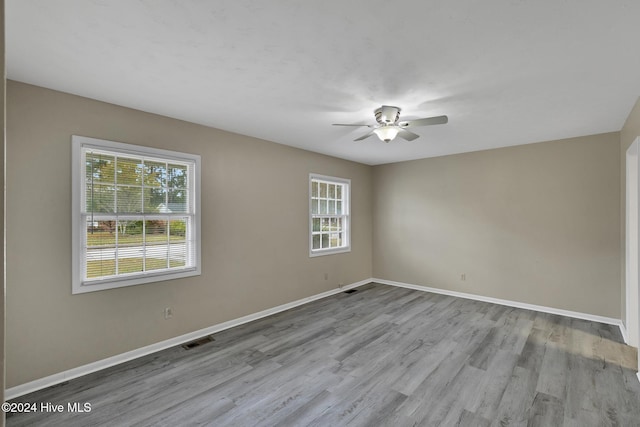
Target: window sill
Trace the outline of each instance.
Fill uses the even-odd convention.
[[[349,247],[333,248],[329,249],[325,249],[311,250],[309,255],[310,257],[314,257],[344,253],[349,252],[351,251],[350,246]]]
[[[151,273],[142,275],[135,275],[127,277],[112,277],[104,279],[91,280],[73,284],[72,294],[77,294],[112,289],[143,284],[147,283],[151,283],[201,275],[200,267],[182,269],[178,271],[162,272],[155,274]]]

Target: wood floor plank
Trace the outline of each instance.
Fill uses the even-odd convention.
[[[477,393],[465,402],[465,408],[483,418],[489,420],[493,420],[497,415],[498,408],[507,389],[517,363],[518,357],[517,355],[509,351],[498,349],[488,365],[479,384]]]
[[[469,411],[463,410],[459,418],[454,425],[458,427],[489,427],[490,423],[487,419],[481,417]]]
[[[636,377],[637,350],[625,345],[618,330],[609,325],[465,299],[370,283],[349,294],[342,293],[214,334],[214,341],[192,350],[175,347],[18,398],[16,402],[52,403],[91,402],[91,413],[55,413],[7,414],[7,426],[143,426],[172,425],[253,426],[417,426],[421,425],[466,426],[640,426],[640,384]]]
[[[466,365],[468,355],[454,350],[445,357],[445,358],[414,391],[400,409],[406,415],[419,420],[423,418],[436,407],[438,401],[444,391]]]
[[[533,403],[537,391],[535,391],[538,378],[538,372],[516,366],[513,371],[508,384],[504,392],[500,401],[491,425],[501,427],[527,425]]]
[[[569,319],[565,318],[558,318],[550,327],[548,334],[549,338],[546,344],[546,350],[543,357],[537,387],[537,391],[554,397],[563,401],[566,397],[566,376],[568,369],[567,336]]]
[[[453,425],[456,421],[460,419],[465,410],[465,406],[468,401],[474,398],[480,390],[479,389],[480,379],[485,372],[465,363],[463,367],[442,390],[438,399],[428,406],[422,406],[411,415],[423,424],[430,425]]]
[[[538,427],[561,426],[564,420],[563,409],[563,402],[553,396],[538,392],[535,398],[530,412],[528,425],[532,427]]]

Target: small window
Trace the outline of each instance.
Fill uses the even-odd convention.
[[[73,276],[72,293],[81,293],[191,276],[200,274],[200,215],[199,211],[200,183],[200,156],[77,136],[73,136],[73,192],[72,196],[73,210]]]
[[[310,256],[326,255],[350,251],[350,180],[319,175],[310,174]]]

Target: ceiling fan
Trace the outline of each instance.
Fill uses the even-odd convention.
[[[374,111],[377,124],[332,124],[335,126],[365,126],[373,129],[369,132],[353,141],[361,141],[375,134],[383,141],[388,143],[398,136],[406,140],[412,141],[420,136],[406,129],[412,127],[442,124],[448,123],[448,118],[446,115],[412,120],[399,121],[401,108],[397,107],[384,105]]]

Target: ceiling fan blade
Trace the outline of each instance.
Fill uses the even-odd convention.
[[[360,141],[365,139],[375,134],[374,133],[373,131],[370,132],[354,140],[355,141]]]
[[[365,124],[331,124],[334,126],[346,126],[365,127],[373,127],[373,125]]]
[[[405,128],[411,126],[425,126],[430,125],[445,124],[448,122],[448,118],[446,115],[438,116],[427,118],[412,120],[398,122],[398,126]]]
[[[412,141],[419,137],[419,135],[404,129],[399,130],[397,137],[398,136],[408,141]]]

